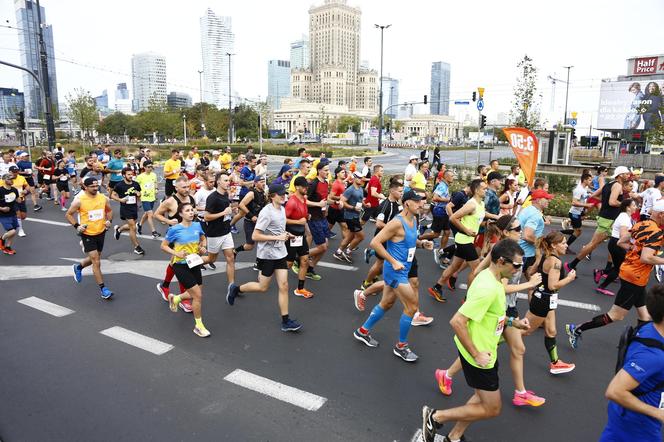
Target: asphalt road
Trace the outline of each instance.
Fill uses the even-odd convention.
[[[356,264],[342,268],[317,267],[324,279],[306,283],[316,296],[308,300],[291,296],[290,314],[304,325],[298,334],[281,333],[274,286],[265,294],[246,294],[232,307],[225,304],[226,275],[222,271],[205,277],[204,320],[213,336],[203,340],[192,334],[193,318],[183,312],[171,313],[154,288],[168,261],[155,240],[141,239],[146,257],[133,260],[126,235],[117,242],[107,233],[104,256],[116,259],[104,263],[106,284],[116,293],[112,301],[101,301],[92,276],[86,275],[80,285],[71,280],[71,259],[83,256],[72,228],[43,222],[65,222],[60,209],[47,202],[45,210],[24,223],[28,236],[17,240],[15,256],[0,255],[0,355],[0,439],[6,442],[46,440],[96,440],[363,441],[411,441],[420,425],[420,408],[425,403],[438,408],[458,406],[471,396],[462,376],[456,377],[451,398],[439,394],[433,376],[434,368],[448,366],[457,355],[449,322],[465,292],[459,289],[450,294],[448,304],[437,304],[425,291],[440,274],[429,253],[419,249],[421,311],[436,318],[430,326],[411,329],[410,344],[421,360],[410,365],[393,356],[391,347],[397,339],[400,310],[395,307],[375,328],[373,335],[381,344],[373,350],[352,339],[352,331],[361,324],[378,299],[369,299],[366,313],[355,311],[351,295],[368,269],[356,251]],[[585,320],[598,313],[581,308],[561,306],[559,310],[559,354],[564,361],[577,363],[575,372],[555,377],[548,373],[548,360],[541,331],[526,339],[526,387],[547,398],[546,404],[538,409],[513,407],[511,400],[513,386],[506,347],[499,350],[503,412],[497,419],[472,425],[466,436],[472,441],[596,441],[606,421],[606,401],[603,394],[613,372],[621,323],[586,333],[579,349],[572,352],[564,335],[564,322]],[[593,263],[580,263],[578,280],[561,292],[561,298],[608,310],[613,299],[594,294],[591,273],[607,256],[604,248],[593,254]],[[147,348],[166,352],[156,354],[99,333],[117,326],[162,342],[147,341]],[[73,311],[59,318],[19,302],[33,296]],[[244,371],[262,377],[255,388],[282,394],[283,401],[225,380],[229,374],[252,380]],[[236,273],[237,282],[254,281],[253,253],[244,253],[238,260],[247,265]],[[519,308],[523,315],[528,307],[521,300]],[[296,282],[295,274],[290,275],[291,291]],[[338,264],[330,255],[323,261]]]

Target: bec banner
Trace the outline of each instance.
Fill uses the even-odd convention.
[[[538,159],[538,152],[539,144],[537,138],[533,132],[525,128],[517,127],[511,127],[502,129],[518,161],[519,165],[525,176],[529,187],[532,187],[536,171]]]

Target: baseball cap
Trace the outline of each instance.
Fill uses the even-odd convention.
[[[664,175],[657,175],[655,178],[654,183],[655,181],[655,186],[659,185],[660,183],[664,181]]]
[[[217,150],[213,150],[212,153],[212,155],[219,155],[219,151]]]
[[[630,170],[625,166],[618,166],[615,170],[613,175],[612,178],[616,178],[618,175],[623,174],[629,174],[630,172]]]
[[[17,153],[16,151],[16,156],[19,157],[24,156],[28,156],[28,153],[25,151],[18,151]]]
[[[271,183],[268,189],[268,190],[270,194],[286,195],[286,187],[281,184],[275,183]]]
[[[420,158],[416,155],[412,155],[409,157],[409,161],[413,160],[417,160]]]
[[[265,175],[256,175],[254,179],[254,182],[258,182],[267,180]]]
[[[361,178],[359,179],[363,178],[363,176],[360,172],[356,171],[354,172],[353,173],[353,177],[356,178]]]
[[[499,173],[501,172],[493,171],[489,173],[487,177],[487,182],[488,182],[494,179],[502,180],[505,177]]]
[[[420,201],[424,199],[424,197],[420,195],[413,190],[409,190],[403,194],[402,198],[402,202],[405,202],[409,200],[418,201]]]
[[[539,199],[549,199],[549,200],[553,198],[553,195],[549,194],[549,193],[542,189],[534,189],[531,194],[531,198],[532,200]]]
[[[98,182],[97,178],[91,177],[86,177],[83,182],[83,185],[87,187],[88,186],[92,185],[97,182]]]
[[[13,166],[10,166],[8,170],[11,172],[19,171],[19,168],[15,165],[11,165]]]
[[[661,199],[654,202],[651,211],[654,212],[664,212],[664,199]]]

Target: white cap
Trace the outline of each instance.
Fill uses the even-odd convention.
[[[420,158],[416,155],[411,155],[409,159],[409,161],[412,160],[416,160]]]
[[[661,199],[654,202],[652,207],[651,212],[664,212],[664,199]]]
[[[217,150],[213,150],[212,153],[212,155],[219,155],[219,151]]]
[[[356,178],[364,178],[364,177],[360,172],[356,171],[353,173],[353,177]]]
[[[130,155],[126,158],[129,160],[132,160],[136,158],[132,155]]]
[[[625,166],[618,166],[615,170],[613,176],[611,177],[616,178],[618,175],[623,174],[629,174],[630,172],[630,170]]]

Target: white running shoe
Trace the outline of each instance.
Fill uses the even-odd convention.
[[[24,231],[22,227],[21,226],[18,230],[18,236],[21,237],[25,237],[27,235]]]

